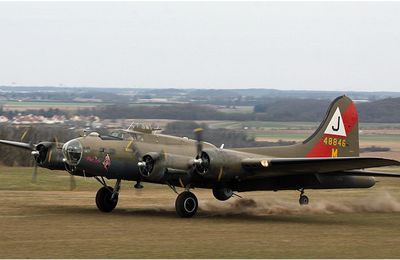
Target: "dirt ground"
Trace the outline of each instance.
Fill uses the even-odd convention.
[[[244,198],[233,198],[225,202],[216,201],[209,190],[194,189],[194,193],[198,196],[200,203],[199,215],[191,219],[181,219],[176,216],[174,209],[175,194],[165,186],[147,185],[140,191],[132,189],[132,183],[123,183],[119,204],[112,213],[101,213],[95,208],[94,197],[98,186],[94,180],[78,178],[78,190],[68,191],[68,176],[59,172],[40,171],[38,184],[30,184],[30,168],[9,168],[1,167],[0,175],[0,258],[400,258],[400,179],[380,179],[374,188],[362,190],[347,190],[307,191],[311,204],[303,207],[298,205],[298,191],[240,193]]]

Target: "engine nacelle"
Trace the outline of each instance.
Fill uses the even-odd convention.
[[[153,181],[160,181],[164,178],[166,173],[167,173],[168,169],[173,169],[177,172],[187,172],[191,167],[191,162],[192,158],[187,156],[165,153],[150,152],[144,155],[141,162],[138,163],[140,173],[145,179]]]
[[[196,169],[197,173],[207,178],[218,178],[227,177],[231,178],[231,177],[236,175],[242,171],[241,166],[241,162],[242,158],[234,151],[218,149],[206,149],[202,151],[201,155],[195,159],[199,161],[196,165]]]
[[[49,142],[40,142],[36,147],[36,151],[33,151],[32,153],[36,162],[40,167],[47,168],[53,170],[64,170],[65,168],[63,158],[64,158],[61,149],[59,149],[55,143]]]
[[[145,155],[144,155],[141,162],[138,163],[139,169],[140,174],[145,178],[149,180],[160,180],[164,177],[165,173],[165,166],[163,165],[163,161],[161,158],[160,153],[149,153]]]

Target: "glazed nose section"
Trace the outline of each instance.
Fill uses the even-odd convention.
[[[66,163],[72,166],[74,166],[78,165],[82,157],[82,155],[83,151],[81,142],[77,139],[73,139],[63,145],[62,151]]]

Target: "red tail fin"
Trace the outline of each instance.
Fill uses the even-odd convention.
[[[356,108],[352,100],[344,95],[336,99],[332,102],[324,120],[314,134],[304,141],[303,144],[310,147],[310,149],[306,156],[309,157],[352,157],[359,156],[359,150],[358,115]]]

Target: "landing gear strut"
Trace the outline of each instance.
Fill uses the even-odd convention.
[[[143,186],[140,181],[139,182],[138,180],[134,186],[135,189],[142,189],[143,187]]]
[[[192,192],[188,191],[183,191],[185,192],[180,193],[177,198],[175,204],[176,211],[179,216],[183,218],[189,218],[195,215],[197,211],[198,207],[198,201],[196,197]]]
[[[304,194],[304,189],[300,189],[300,193],[299,204],[302,205],[307,205],[309,202],[309,198],[305,195]]]

